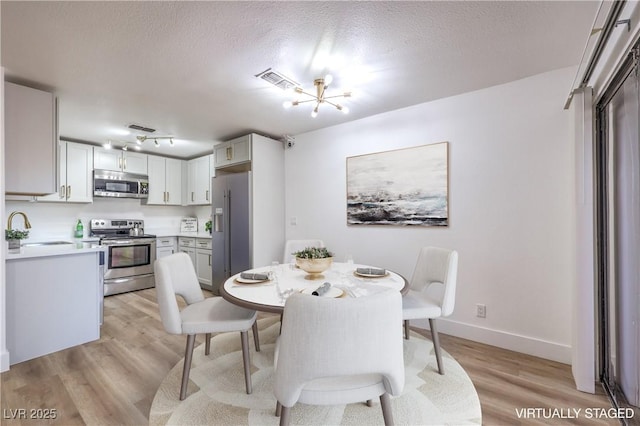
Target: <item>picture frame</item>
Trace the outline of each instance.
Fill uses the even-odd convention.
[[[447,227],[449,223],[449,164],[449,142],[438,143],[349,157],[346,160],[347,174],[347,225],[365,225]]]

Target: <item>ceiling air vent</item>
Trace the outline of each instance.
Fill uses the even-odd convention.
[[[156,131],[156,129],[151,128],[135,124],[132,124],[128,126],[130,129],[147,132],[148,133],[152,133]]]
[[[284,90],[300,86],[298,83],[278,72],[268,68],[268,69],[256,75],[256,77],[260,78]]]

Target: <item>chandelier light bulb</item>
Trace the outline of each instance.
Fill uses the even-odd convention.
[[[112,145],[111,147],[111,142],[110,139],[107,143],[103,144],[103,147],[106,149],[111,149]]]
[[[343,106],[341,110],[344,114],[348,114],[349,112],[349,108],[345,106]]]
[[[331,74],[327,74],[324,79],[324,86],[326,87],[330,85],[332,83],[333,79],[332,75]]]
[[[122,148],[123,151],[127,151],[128,150],[128,146],[126,145],[125,144]]]
[[[284,102],[283,103],[283,107],[287,109],[293,106],[293,102],[291,101],[286,101]]]
[[[318,107],[317,105],[311,113],[311,117],[313,118],[317,117],[318,113]]]

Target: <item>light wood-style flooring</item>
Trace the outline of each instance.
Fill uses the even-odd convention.
[[[155,289],[150,289],[105,298],[104,323],[100,340],[15,365],[1,376],[1,425],[36,425],[47,424],[70,425],[148,425],[148,415],[155,393],[166,374],[184,355],[185,337],[167,334],[162,327],[155,297]],[[620,424],[614,420],[590,420],[582,416],[576,419],[518,419],[517,410],[524,408],[563,409],[566,416],[568,409],[602,407],[609,408],[610,404],[599,387],[596,395],[586,394],[575,390],[569,366],[449,336],[441,335],[441,346],[465,368],[476,388],[482,405],[483,425],[584,424]],[[13,420],[18,409],[25,409],[27,417],[31,414],[55,413],[56,420],[32,419]]]

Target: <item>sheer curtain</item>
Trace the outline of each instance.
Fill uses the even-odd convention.
[[[612,269],[610,274],[609,301],[609,322],[611,371],[614,375],[615,385],[622,392],[629,403],[640,407],[640,209],[640,90],[637,65],[635,70],[629,75],[618,92],[611,101],[610,156],[610,231],[610,257]]]

